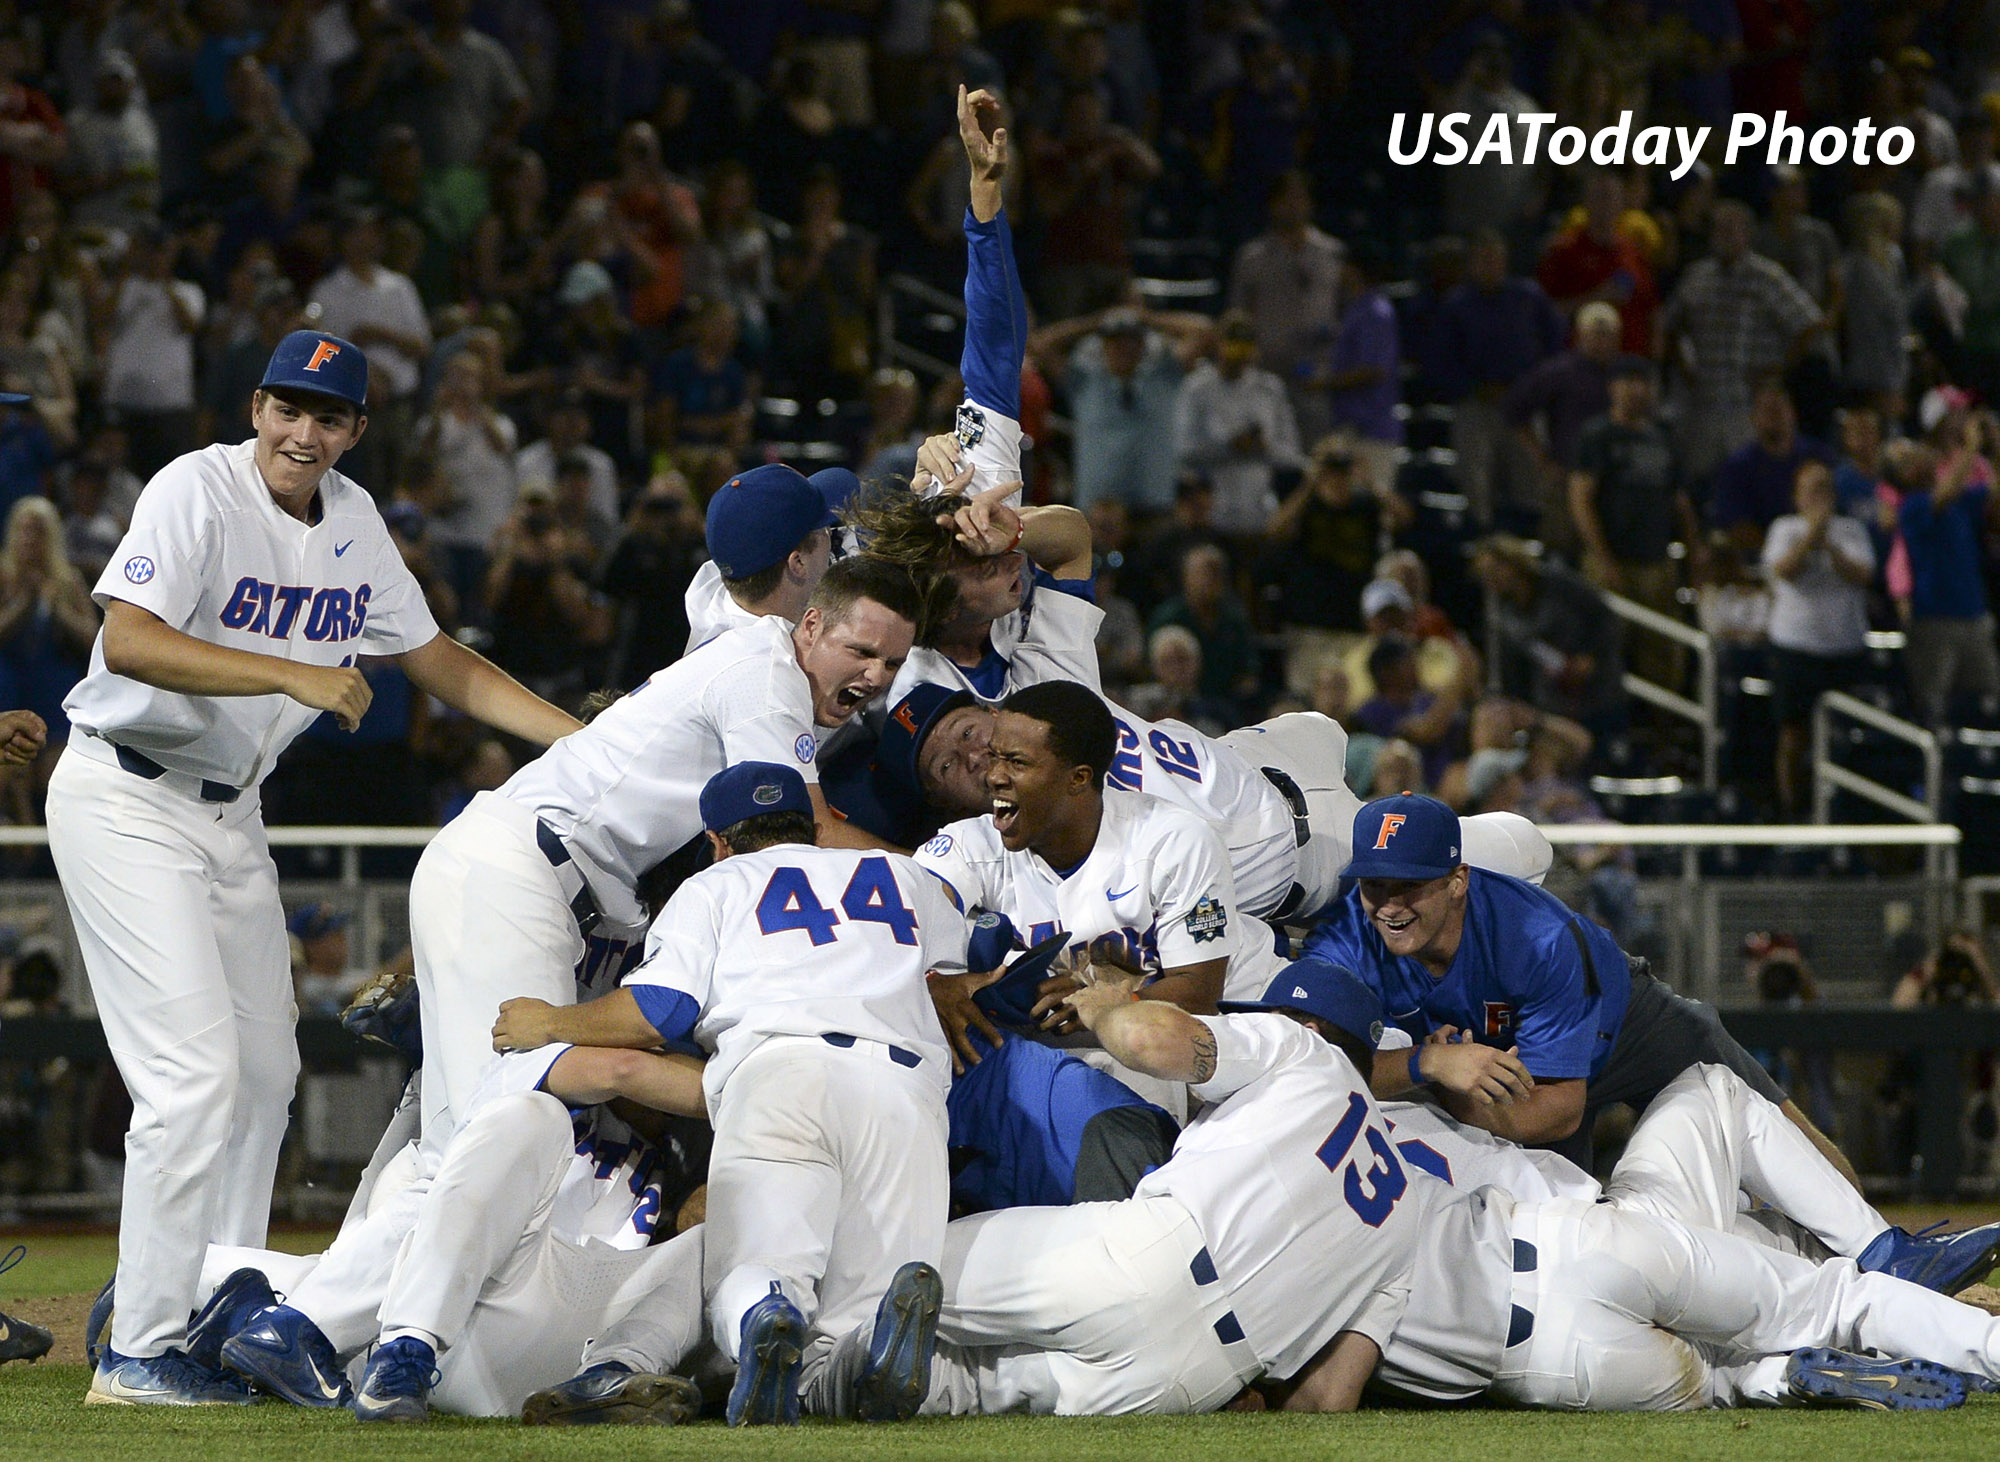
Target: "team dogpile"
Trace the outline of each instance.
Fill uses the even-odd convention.
[[[1549,844],[1519,817],[1460,818],[1423,796],[1359,803],[1344,783],[1345,734],[1325,716],[1294,713],[1217,738],[1135,716],[1100,693],[1088,526],[1069,508],[1021,506],[1018,386],[1026,318],[1000,193],[1008,142],[989,97],[959,95],[971,176],[965,404],[911,486],[761,466],[718,490],[686,655],[581,727],[436,631],[364,492],[333,466],[365,428],[366,358],[351,343],[305,331],[281,344],[252,407],[257,439],[180,458],[151,483],[99,591],[107,626],[69,709],[78,733],[49,793],[50,838],[110,1044],[134,1098],[118,1269],[91,1316],[92,1404],[344,1406],[363,1422],[513,1415],[532,1425],[939,1416],[1352,1409],[1380,1392],[1574,1410],[1811,1404],[1940,1410],[2000,1384],[2000,1321],[1949,1296],[1993,1267],[2000,1227],[1910,1236],[1865,1204],[1843,1160],[1718,1024],[1539,887]],[[547,751],[440,831],[410,883],[414,982],[365,994],[351,1022],[406,1049],[418,1066],[331,1246],[306,1258],[263,1248],[276,1155],[296,1074],[281,914],[255,788],[289,739],[322,710],[352,729],[368,708],[354,652],[396,656],[420,688]],[[702,1201],[680,1204],[666,1123],[712,1128]],[[1591,1118],[1614,1103],[1643,1114],[1608,1182],[1589,1177]]]

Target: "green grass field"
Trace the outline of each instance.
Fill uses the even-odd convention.
[[[2000,1397],[1977,1397],[1958,1412],[1930,1415],[1794,1411],[1717,1412],[1666,1416],[1397,1411],[1319,1418],[1254,1415],[1102,1420],[1008,1418],[919,1422],[893,1428],[811,1423],[795,1432],[731,1432],[715,1422],[684,1429],[528,1430],[509,1422],[442,1418],[424,1427],[363,1427],[344,1412],[309,1412],[278,1404],[194,1411],[82,1406],[88,1375],[83,1365],[41,1363],[0,1367],[0,1455],[38,1462],[98,1462],[128,1458],[224,1462],[282,1456],[288,1462],[363,1462],[377,1458],[583,1459],[752,1457],[807,1462],[949,1458],[956,1462],[1013,1462],[1056,1456],[1075,1462],[1178,1462],[1212,1458],[1235,1462],[1327,1457],[1346,1462],[1439,1462],[1440,1458],[1523,1459],[1527,1462],[1609,1462],[1619,1458],[1817,1462],[1865,1456],[1869,1462],[1928,1462],[2000,1455]],[[35,1236],[26,1262],[0,1279],[0,1307],[93,1292],[108,1272],[114,1247],[109,1236]],[[322,1235],[277,1236],[278,1246],[305,1252],[319,1247]]]

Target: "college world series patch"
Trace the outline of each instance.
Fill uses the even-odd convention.
[[[1197,942],[1219,939],[1226,931],[1227,915],[1226,910],[1216,899],[1205,897],[1200,899],[1184,920],[1189,935]]]
[[[955,437],[960,447],[969,449],[983,440],[986,430],[985,418],[982,410],[971,403],[961,403],[957,409],[955,421]]]

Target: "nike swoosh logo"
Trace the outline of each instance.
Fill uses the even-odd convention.
[[[1135,891],[1138,886],[1134,885],[1121,892],[1114,892],[1108,889],[1106,891],[1107,900],[1114,903]]]
[[[348,540],[346,543],[336,546],[334,553],[337,558],[343,555],[347,548],[351,547],[354,540]]]

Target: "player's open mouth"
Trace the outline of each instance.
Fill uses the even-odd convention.
[[[868,699],[868,693],[865,687],[848,687],[839,692],[836,698],[836,707],[845,715],[851,713]]]
[[[1416,922],[1415,915],[1408,915],[1398,918],[1393,918],[1378,916],[1378,922],[1382,927],[1390,932],[1399,934],[1412,926]]]
[[[279,455],[302,465],[311,465],[317,462],[317,455],[286,450],[280,450]]]
[[[992,801],[994,827],[1003,835],[1010,831],[1017,821],[1020,809],[1018,803],[1009,798],[995,796]]]

